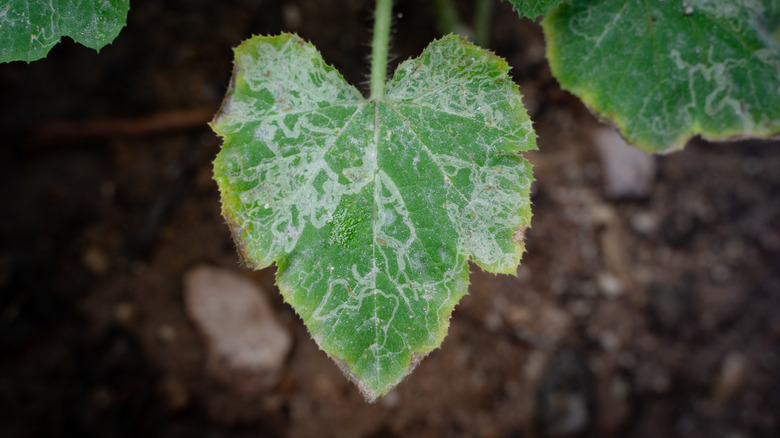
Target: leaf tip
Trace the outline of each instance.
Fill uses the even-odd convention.
[[[410,375],[413,371],[428,354],[430,352],[419,352],[412,354],[410,363],[405,371],[397,380],[389,382],[381,382],[377,381],[373,385],[354,373],[353,373],[346,360],[329,355],[347,379],[357,386],[358,390],[367,403],[374,403],[394,390],[406,377]]]

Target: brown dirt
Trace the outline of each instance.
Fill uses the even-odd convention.
[[[504,3],[496,11],[491,48],[509,60],[539,133],[539,151],[528,155],[535,165],[534,217],[524,261],[516,278],[473,271],[470,293],[456,309],[448,337],[393,394],[370,406],[316,345],[273,287],[273,269],[252,273],[242,270],[219,209],[219,199],[209,166],[220,145],[204,121],[218,108],[231,72],[231,48],[252,34],[291,30],[312,41],[352,84],[365,84],[372,2],[354,0],[264,1],[237,0],[217,2],[172,0],[153,2],[133,1],[128,24],[114,44],[97,53],[66,40],[41,62],[0,65],[0,146],[4,152],[0,170],[0,370],[0,437],[121,436],[440,437],[590,436],[671,437],[771,437],[780,433],[780,179],[779,143],[710,144],[696,139],[682,152],[658,158],[657,182],[647,200],[614,202],[604,198],[601,165],[587,134],[598,124],[576,100],[557,87],[542,56],[542,34],[534,23],[518,21]],[[203,262],[246,273],[264,287],[280,319],[294,335],[294,346],[278,387],[266,394],[238,395],[204,377],[205,344],[184,311],[181,276],[190,267]],[[429,10],[411,1],[398,1],[394,50],[398,60],[417,54],[435,35]]]

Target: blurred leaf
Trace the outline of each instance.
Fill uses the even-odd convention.
[[[69,36],[77,42],[93,49],[98,50],[113,41],[125,25],[129,6],[129,0],[76,0],[51,2],[24,0],[10,0],[0,3],[0,62],[21,61],[31,62],[45,57],[53,46],[59,42],[62,36]]]
[[[527,17],[533,19],[539,16],[548,13],[546,12],[569,0],[506,0],[512,5],[514,10],[522,17]]]
[[[707,139],[721,139],[769,136],[780,132],[780,47],[777,36],[777,27],[780,22],[780,3],[776,0],[690,0],[684,1],[575,0],[553,11],[542,21],[547,43],[547,53],[553,73],[563,87],[579,97],[600,116],[615,123],[629,142],[645,150],[655,152],[682,148],[692,135],[700,134]]]

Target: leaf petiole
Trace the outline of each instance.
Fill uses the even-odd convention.
[[[474,43],[485,48],[489,45],[490,35],[490,27],[494,4],[494,0],[477,0],[474,22]]]
[[[386,78],[390,27],[392,8],[392,0],[377,0],[376,4],[374,29],[373,34],[371,67],[370,98],[374,100],[383,100]]]
[[[445,35],[450,33],[457,34],[461,32],[464,28],[455,5],[452,0],[432,0],[432,7],[437,27],[440,34]]]

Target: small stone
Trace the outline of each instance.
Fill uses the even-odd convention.
[[[631,216],[630,223],[631,228],[636,232],[642,235],[648,236],[653,234],[658,231],[659,223],[658,218],[654,212],[639,212]]]
[[[735,393],[742,387],[748,366],[748,360],[742,353],[736,352],[731,352],[724,358],[719,375],[715,383],[713,391],[713,398],[717,401],[722,403],[727,401],[732,398]]]
[[[529,353],[524,369],[524,375],[528,381],[534,381],[538,380],[544,371],[544,367],[547,359],[546,354],[536,348]]]
[[[90,271],[97,275],[104,275],[107,273],[111,266],[109,258],[101,248],[97,246],[91,245],[85,251],[82,256],[82,262]]]
[[[548,302],[541,302],[534,306],[511,306],[507,309],[506,316],[507,324],[514,328],[515,334],[520,338],[539,346],[550,347],[560,343],[569,333],[573,324],[572,318],[569,313]]]
[[[490,331],[495,332],[502,328],[503,321],[501,315],[496,311],[491,311],[485,318],[485,327]]]
[[[212,378],[242,393],[256,393],[272,388],[278,381],[282,366],[292,345],[292,337],[285,327],[278,322],[261,289],[254,283],[230,271],[208,266],[197,266],[184,275],[184,296],[187,311],[205,337],[208,353],[207,371]]]
[[[120,324],[125,325],[129,324],[135,319],[136,315],[136,310],[135,306],[131,303],[127,302],[119,302],[114,308],[113,312],[115,320]]]
[[[330,375],[325,373],[321,373],[317,375],[314,381],[314,389],[323,394],[332,394],[335,390],[335,384]]]
[[[599,342],[604,350],[609,352],[613,352],[617,351],[620,347],[620,342],[617,336],[614,332],[610,331],[603,331],[598,337]]]
[[[542,379],[538,394],[538,410],[542,426],[549,435],[556,436],[572,436],[584,432],[591,420],[590,407],[593,403],[593,397],[592,384],[587,365],[578,353],[573,350],[563,350],[552,359],[550,366]]]
[[[656,173],[656,162],[653,156],[627,143],[614,128],[603,126],[595,131],[593,138],[600,154],[603,169],[606,195],[613,199],[645,199],[650,196]]]
[[[598,274],[597,281],[598,285],[604,296],[608,298],[616,298],[623,294],[623,285],[620,279],[608,272],[602,272]]]
[[[711,272],[711,277],[715,282],[719,283],[723,283],[729,280],[732,275],[731,271],[727,265],[721,264],[717,264],[712,267]]]

